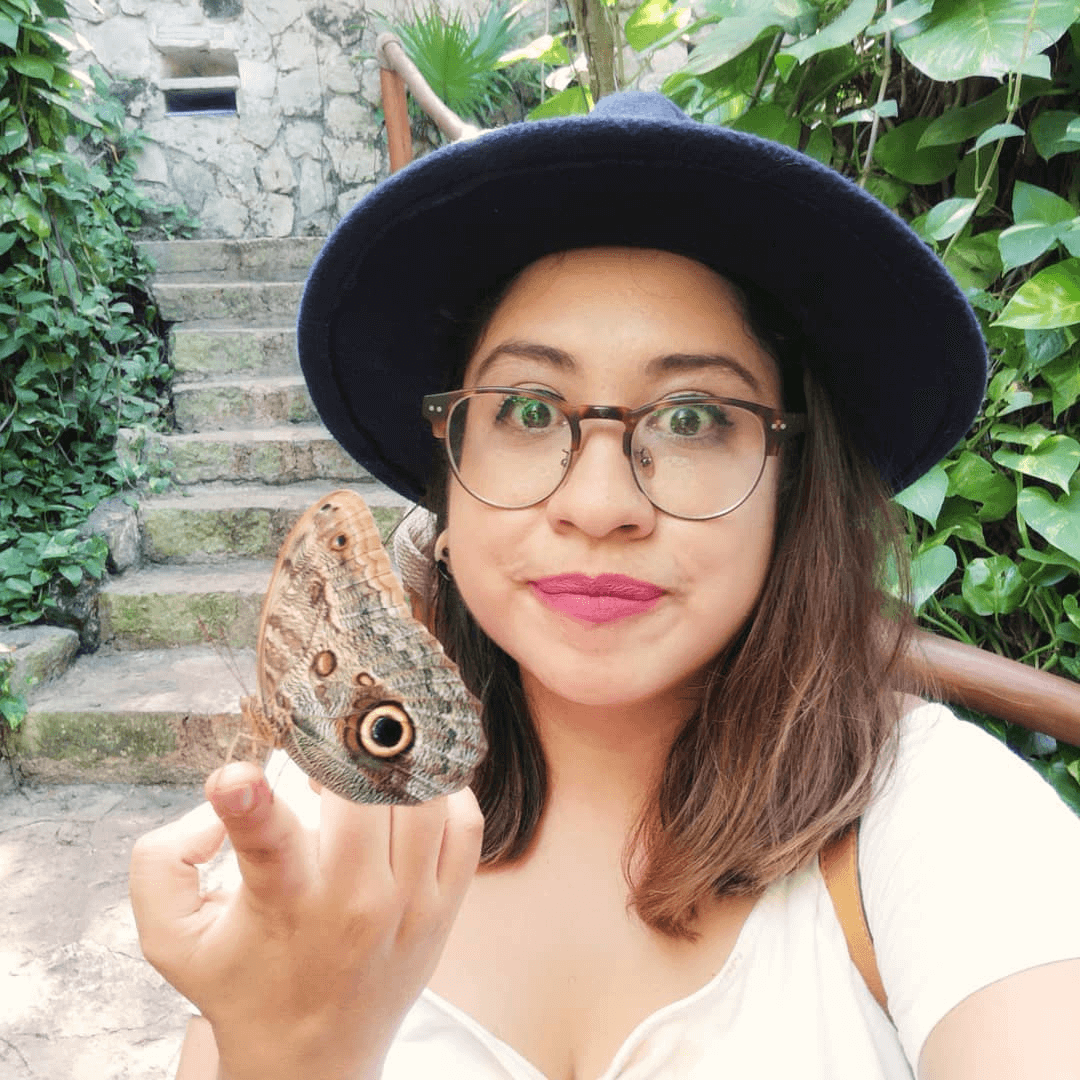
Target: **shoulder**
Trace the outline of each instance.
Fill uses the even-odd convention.
[[[929,1031],[954,1006],[980,988],[1039,965],[1080,956],[1080,922],[1075,918],[1076,898],[1080,893],[1080,821],[1035,771],[990,734],[937,705],[923,705],[909,712],[901,723],[895,765],[879,784],[879,791],[864,816],[860,838],[859,865],[864,904],[893,1015],[910,1060],[915,1061]]]

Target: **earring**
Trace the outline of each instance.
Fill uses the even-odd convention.
[[[452,576],[449,563],[450,556],[450,552],[445,529],[436,539],[434,546],[434,556],[438,572],[447,580],[451,580]]]

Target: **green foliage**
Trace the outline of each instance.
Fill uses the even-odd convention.
[[[113,445],[118,428],[157,423],[168,377],[153,309],[144,287],[150,271],[134,247],[133,231],[151,224],[172,228],[183,222],[182,212],[160,209],[139,192],[133,181],[139,138],[123,129],[124,109],[101,80],[88,89],[67,63],[63,0],[0,0],[0,318],[5,332],[0,336],[0,619],[22,624],[44,618],[57,606],[57,593],[103,573],[106,552],[100,538],[79,536],[79,528],[97,502],[137,478],[118,463]]]
[[[511,83],[500,61],[513,45],[518,34],[517,8],[505,0],[499,0],[474,24],[458,11],[446,12],[434,1],[409,22],[394,27],[407,53],[438,96],[453,112],[479,126],[490,124],[503,99],[510,91]]]
[[[14,669],[14,660],[0,648],[0,757],[5,757],[4,748],[7,731],[17,730],[27,712],[27,705],[24,697],[13,690],[11,686],[11,679]]]
[[[645,0],[626,20],[625,39],[643,54],[681,39],[690,44],[687,62],[664,82],[664,92],[698,119],[729,125],[795,146],[853,178],[913,224],[967,292],[983,324],[993,363],[986,405],[974,428],[946,461],[896,498],[909,524],[914,606],[922,622],[932,629],[1071,678],[1080,679],[1080,240],[1080,4],[1077,0],[904,0],[890,7],[874,0],[701,0],[694,20],[688,0]],[[1080,750],[982,716],[979,720],[1030,760],[1080,813]]]

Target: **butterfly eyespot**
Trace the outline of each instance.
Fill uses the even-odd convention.
[[[412,722],[403,709],[393,704],[385,703],[376,706],[365,715],[360,725],[359,736],[363,749],[374,757],[389,758],[399,756],[411,747],[414,734]]]
[[[370,674],[366,672],[361,672],[355,676],[355,684],[362,686],[370,686],[374,685],[375,681],[374,677]]]
[[[329,650],[325,650],[318,653],[314,658],[311,666],[314,673],[321,677],[326,677],[333,673],[337,666],[337,659],[334,653]]]

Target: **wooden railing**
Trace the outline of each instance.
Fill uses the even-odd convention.
[[[933,687],[940,698],[1054,737],[1080,747],[1080,684],[970,645],[919,630],[904,664],[900,680]],[[406,54],[397,36],[383,33],[377,40],[377,53],[381,66],[381,85],[392,172],[406,166],[412,158],[412,141],[407,106],[406,89],[447,138],[453,141],[478,135],[482,131],[461,119],[440,100]]]

